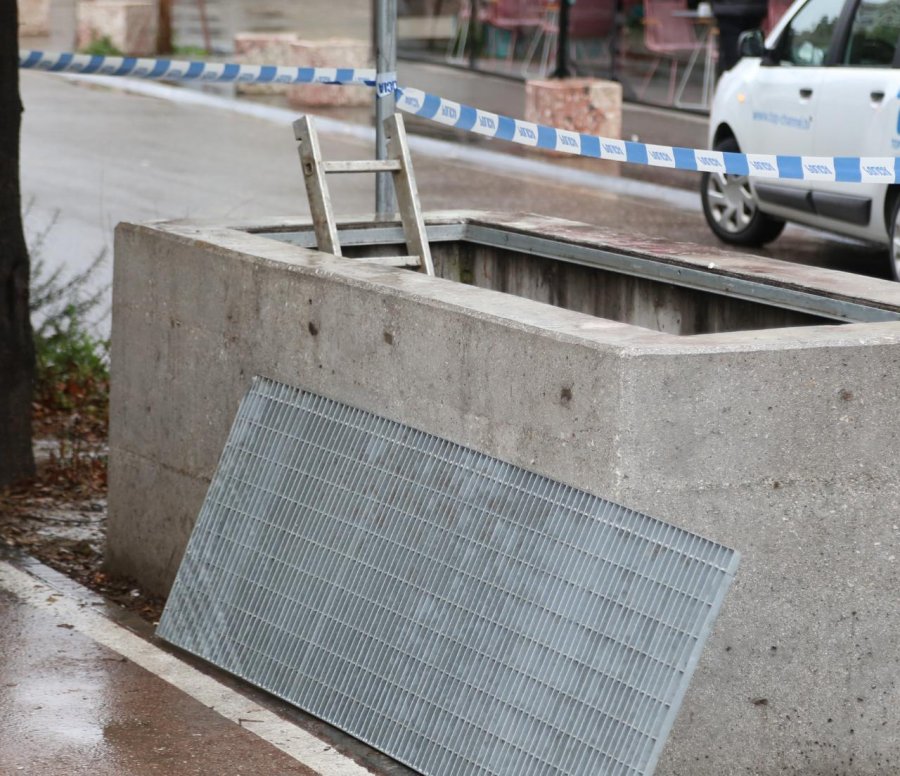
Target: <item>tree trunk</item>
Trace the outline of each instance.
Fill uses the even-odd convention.
[[[158,28],[156,50],[158,54],[171,54],[173,50],[172,12],[173,0],[159,0],[158,9]]]
[[[31,431],[31,407],[34,377],[34,346],[29,314],[29,260],[23,232],[19,175],[19,144],[22,107],[19,94],[17,0],[0,0],[0,487],[31,476],[34,472]]]

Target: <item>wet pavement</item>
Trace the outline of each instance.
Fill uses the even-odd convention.
[[[0,773],[48,776],[91,773],[97,776],[137,776],[178,773],[183,775],[276,773],[300,776],[315,773],[295,760],[118,653],[81,634],[66,618],[38,609],[5,590],[0,590],[0,664],[0,707],[4,719],[0,739]]]
[[[183,776],[307,776],[318,772],[327,776],[363,776],[371,772],[394,776],[411,772],[317,721],[208,667],[198,670],[199,663],[154,639],[150,626],[34,561],[0,558],[0,686],[0,775],[29,774],[36,776],[148,776],[164,774]]]
[[[313,774],[294,760],[122,656],[82,635],[71,625],[20,601],[8,592],[0,591],[0,658],[3,664],[0,703],[5,721],[0,739],[0,772],[64,776],[87,772],[99,776],[137,776],[177,773],[187,775],[243,773]]]

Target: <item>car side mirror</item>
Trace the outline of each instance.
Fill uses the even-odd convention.
[[[762,31],[757,29],[743,32],[739,37],[738,42],[738,50],[741,57],[758,58],[762,58],[767,54],[764,39]]]

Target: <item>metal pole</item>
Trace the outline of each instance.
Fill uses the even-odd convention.
[[[395,78],[397,58],[396,40],[397,0],[375,0],[375,46],[377,82],[379,87],[384,79]],[[384,96],[380,96],[380,89],[376,87],[376,159],[382,160],[387,158],[387,140],[383,123],[385,119],[395,112],[395,98],[393,92]],[[395,214],[396,210],[396,201],[391,173],[376,173],[376,214],[380,216]]]
[[[616,0],[615,5],[615,11],[613,27],[613,33],[611,38],[609,80],[614,81],[618,80],[617,63],[619,49],[620,37],[625,29],[625,22],[624,15],[623,0]]]
[[[471,69],[475,69],[476,65],[477,51],[480,51],[480,41],[481,29],[478,17],[478,0],[469,0],[469,45],[470,47],[468,64]],[[465,54],[464,50],[461,54]]]
[[[557,39],[557,61],[556,68],[551,77],[554,78],[568,78],[571,74],[569,70],[568,63],[569,21],[569,7],[575,0],[559,0],[558,38]]]

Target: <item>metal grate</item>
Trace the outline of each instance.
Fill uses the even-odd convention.
[[[444,775],[499,774],[651,774],[709,630],[739,561],[734,551],[654,519],[451,442],[322,397],[257,377],[241,405],[157,632],[163,638],[324,719],[423,773]]]

